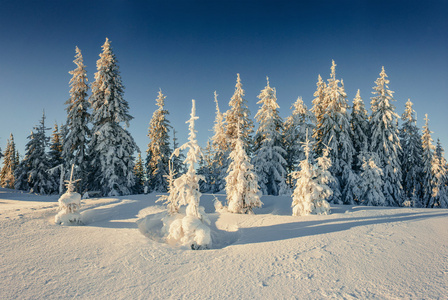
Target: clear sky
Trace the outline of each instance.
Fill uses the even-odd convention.
[[[350,104],[359,88],[368,109],[372,90],[383,65],[390,80],[390,90],[395,91],[396,111],[401,116],[406,100],[410,98],[418,115],[418,126],[423,126],[424,113],[429,115],[433,139],[440,138],[444,147],[448,150],[448,1],[381,1],[255,1],[185,1],[70,1],[19,1],[1,0],[0,6],[0,147],[4,150],[10,131],[14,134],[19,151],[23,155],[26,138],[45,110],[49,127],[66,122],[65,102],[69,97],[69,71],[74,69],[75,46],[81,48],[90,82],[94,80],[97,59],[106,37],[110,39],[119,64],[130,112],[134,118],[129,129],[142,152],[146,151],[148,123],[156,107],[155,102],[159,87],[166,96],[166,107],[170,112],[169,119],[178,132],[180,142],[186,141],[191,99],[196,99],[198,120],[197,126],[199,143],[204,147],[213,125],[215,109],[212,92],[218,92],[221,111],[227,110],[229,101],[234,91],[236,74],[240,73],[253,118],[258,108],[256,97],[266,84],[266,76],[270,77],[270,85],[276,88],[281,117],[290,115],[290,106],[300,95],[310,109],[319,73],[325,81],[329,77],[332,58],[337,63],[337,78],[343,78]]]

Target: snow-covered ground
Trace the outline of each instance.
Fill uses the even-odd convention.
[[[212,222],[213,249],[196,251],[172,247],[157,241],[145,228],[157,228],[164,207],[155,203],[156,194],[83,200],[81,210],[85,226],[62,226],[53,224],[57,210],[57,196],[41,196],[19,193],[0,188],[0,299],[51,299],[58,298],[101,299],[332,299],[448,299],[448,209],[427,209],[333,206],[331,215],[300,217],[291,217],[291,197],[262,197],[263,208],[255,210],[256,215],[215,214],[211,195],[203,195],[201,201]]]

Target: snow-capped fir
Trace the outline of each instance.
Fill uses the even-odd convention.
[[[438,138],[436,149],[433,160],[432,171],[434,175],[434,181],[432,195],[429,206],[432,207],[448,208],[448,188],[447,184],[448,176],[448,171],[447,162],[444,156],[444,151],[442,147],[439,139]]]
[[[69,170],[74,163],[75,166],[75,176],[80,179],[80,191],[83,191],[87,188],[89,168],[89,160],[87,154],[87,147],[91,134],[89,127],[90,115],[88,111],[90,104],[87,100],[88,84],[88,80],[81,51],[77,46],[76,49],[76,54],[74,62],[77,68],[69,72],[72,76],[70,83],[70,98],[65,102],[67,114],[67,118],[66,122],[61,130],[62,134],[62,157],[65,164],[63,169]]]
[[[350,121],[352,132],[352,139],[354,151],[353,169],[359,173],[362,163],[363,162],[358,159],[358,155],[363,152],[367,152],[369,149],[369,141],[370,131],[369,127],[368,114],[363,100],[360,95],[360,91],[359,88],[356,95],[353,100],[353,104]]]
[[[286,153],[285,157],[286,163],[286,168],[287,176],[286,180],[289,187],[293,189],[293,182],[291,174],[292,172],[296,171],[296,167],[299,161],[303,160],[305,157],[301,144],[307,139],[305,138],[311,139],[311,136],[314,129],[314,115],[308,110],[301,97],[298,97],[295,103],[291,106],[292,114],[288,116],[284,124],[283,137],[283,146]]]
[[[210,140],[208,140],[207,145],[204,150],[199,162],[198,174],[205,178],[200,183],[200,191],[204,193],[208,192],[212,192],[215,185],[215,171],[213,162],[214,152]]]
[[[421,182],[423,165],[422,164],[423,152],[421,139],[421,135],[416,123],[415,111],[412,109],[413,104],[409,99],[406,103],[406,108],[401,118],[403,122],[399,132],[399,136],[402,149],[399,157],[400,157],[402,172],[402,183],[404,198],[409,201],[413,198],[418,201],[413,205],[417,206],[421,206],[422,188]]]
[[[286,152],[283,148],[283,142],[282,135],[283,123],[278,111],[279,106],[277,103],[276,92],[275,88],[270,87],[268,77],[267,80],[267,85],[257,97],[261,100],[256,103],[261,105],[255,117],[259,125],[256,133],[254,137],[254,154],[253,163],[259,182],[260,189],[264,195],[280,195],[288,193],[288,189],[286,183],[286,169],[285,171],[286,162],[284,158]],[[241,128],[243,134],[244,127]]]
[[[244,143],[247,147],[246,151],[250,152],[252,140],[251,136],[252,136],[254,128],[253,122],[250,118],[250,112],[248,107],[247,102],[243,97],[245,95],[244,92],[239,74],[237,74],[237,81],[234,94],[231,98],[229,105],[230,107],[224,115],[225,121],[225,129],[226,139],[228,143],[230,143],[228,151],[230,151],[234,148],[234,144],[236,140],[238,132],[238,120],[241,120],[242,134],[242,138],[244,141]]]
[[[228,148],[228,144],[225,128],[224,115],[220,112],[216,90],[214,93],[214,98],[216,105],[216,111],[214,127],[213,128],[214,134],[212,138],[212,146],[214,154],[213,159],[213,171],[214,183],[211,190],[213,192],[217,192],[225,188],[225,182],[223,179],[226,175],[227,170],[229,162],[228,161],[228,157],[229,153]]]
[[[203,207],[199,206],[201,194],[199,190],[199,181],[204,179],[201,175],[196,174],[195,165],[199,160],[202,153],[196,139],[195,122],[198,118],[196,115],[195,101],[192,99],[192,108],[190,118],[187,122],[189,125],[189,133],[188,142],[175,150],[172,155],[179,155],[180,151],[188,148],[188,152],[184,162],[187,166],[187,172],[176,179],[170,187],[168,197],[170,197],[169,203],[174,209],[182,213],[167,216],[164,220],[164,230],[167,234],[167,242],[173,244],[178,244],[196,249],[208,249],[212,243],[209,226],[210,222],[206,215]],[[182,211],[181,206],[186,206],[186,210]],[[169,175],[173,178],[175,175]]]
[[[54,190],[59,192],[61,194],[63,193],[64,175],[64,169],[62,155],[62,138],[61,133],[59,130],[59,126],[55,123],[52,135],[50,141],[49,146],[50,150],[48,154],[49,158],[50,167],[49,172],[52,177],[55,184]]]
[[[184,164],[185,156],[181,150],[177,156],[171,156],[172,167],[176,178],[185,173],[186,169]],[[172,149],[176,149],[179,148],[176,135],[177,131],[173,128],[173,137],[172,139],[173,145]]]
[[[121,126],[122,121],[128,128],[129,122],[133,117],[129,114],[129,106],[127,101],[123,97],[124,91],[119,70],[114,53],[112,51],[109,40],[107,39],[102,47],[103,51],[100,55],[100,59],[97,62],[97,71],[95,74],[95,82],[92,83],[92,94],[89,100],[93,109],[92,116],[93,127],[92,130],[92,138],[89,144],[89,149],[91,156],[91,164],[92,170],[90,178],[91,190],[101,191],[103,195],[113,196],[130,194],[135,184],[134,167],[134,160],[133,155],[138,149],[137,145],[128,131]]]
[[[320,135],[315,132],[314,136],[317,138],[315,147],[317,156],[321,155],[325,147],[329,147],[333,150],[329,153],[332,164],[330,171],[336,179],[330,185],[333,191],[331,202],[341,204],[353,204],[356,197],[353,190],[356,184],[356,176],[352,169],[353,156],[355,151],[353,147],[352,138],[352,132],[350,124],[350,118],[348,110],[349,106],[346,97],[343,81],[338,80],[335,73],[336,65],[333,59],[331,70],[331,75],[324,92],[324,113],[321,119],[321,123],[319,129]]]
[[[394,101],[393,96],[393,92],[388,88],[389,81],[383,67],[379,78],[375,81],[376,85],[373,93],[375,96],[371,98],[371,108],[372,114],[370,119],[371,137],[370,152],[375,152],[378,156],[378,165],[382,166],[383,170],[383,192],[388,206],[399,206],[402,202],[402,188],[401,184],[402,174],[399,157],[401,149],[400,142],[398,135],[398,122],[399,116],[394,112],[395,108],[391,102]]]
[[[135,185],[134,189],[135,193],[140,194],[144,192],[145,182],[145,170],[140,151],[138,153],[134,168],[135,181]]]
[[[180,208],[180,204],[178,198],[177,199],[178,193],[175,186],[174,182],[176,178],[176,171],[174,170],[172,161],[170,159],[169,164],[169,172],[168,176],[166,176],[168,184],[168,187],[167,194],[160,195],[157,201],[155,202],[163,202],[166,206],[167,204],[167,212],[169,216],[172,216],[179,213]]]
[[[147,163],[146,167],[149,186],[150,191],[166,192],[167,190],[168,184],[165,176],[168,175],[169,169],[168,164],[171,154],[169,134],[170,126],[169,122],[166,117],[169,113],[164,107],[164,102],[166,98],[163,94],[161,90],[159,90],[156,102],[158,109],[154,112],[149,124],[148,132],[149,142],[147,152]]]
[[[3,154],[3,165],[0,172],[0,187],[14,189],[15,179],[14,172],[16,168],[16,152],[14,138],[12,132],[7,142],[6,148]]]
[[[45,127],[45,114],[43,114],[42,118],[38,125],[34,127],[34,129],[28,137],[29,141],[26,145],[26,152],[24,158],[16,169],[15,178],[16,176],[15,188],[41,194],[48,194],[53,192],[56,184],[48,172],[50,164],[46,151],[46,147],[48,144],[49,139],[44,132],[50,129]]]
[[[70,180],[66,181],[67,191],[58,199],[59,205],[59,211],[55,218],[55,223],[63,225],[72,225],[81,223],[81,215],[79,211],[81,204],[81,195],[75,192],[75,183],[81,179],[75,180],[73,179],[74,165],[72,165],[70,176]]]
[[[227,209],[229,212],[236,213],[252,214],[255,207],[261,207],[263,203],[260,201],[261,194],[257,176],[253,170],[253,166],[250,162],[250,159],[245,151],[244,142],[241,137],[241,133],[239,131],[235,147],[229,155],[230,163],[225,180],[226,184],[225,188],[227,199]]]
[[[313,107],[312,105],[311,111],[315,117],[315,126],[313,130],[313,137],[316,141],[322,139],[322,130],[323,125],[322,123],[326,108],[325,97],[326,85],[319,74],[318,76],[318,81],[316,84],[317,88],[314,93],[314,97],[315,97],[312,101]],[[314,145],[317,146],[317,144]]]
[[[378,157],[376,153],[364,152],[359,155],[360,156],[359,160],[362,162],[361,169],[361,177],[360,186],[361,194],[359,202],[362,204],[370,206],[382,206],[386,205],[386,200],[382,191],[383,181],[382,179],[383,173],[382,169],[378,165]]]
[[[299,171],[297,171],[292,174],[293,178],[297,179],[292,196],[292,208],[293,216],[300,216],[312,214],[330,214],[330,206],[327,200],[332,194],[332,190],[327,184],[334,179],[328,169],[331,165],[331,161],[328,156],[329,149],[325,148],[321,157],[319,157],[316,166],[310,162],[312,148],[308,137],[302,146],[304,150],[305,158],[299,163]]]
[[[423,127],[422,141],[423,155],[422,154],[423,159],[422,166],[423,166],[422,173],[422,202],[424,207],[429,207],[435,182],[434,173],[432,172],[432,168],[434,160],[434,153],[435,147],[432,142],[433,142],[431,135],[432,132],[429,129],[429,121],[428,116],[429,115],[425,114],[425,124]]]

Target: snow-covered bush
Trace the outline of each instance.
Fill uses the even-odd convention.
[[[187,172],[173,181],[175,175],[172,168],[168,177],[169,189],[167,196],[162,196],[159,200],[163,201],[167,204],[168,210],[167,216],[163,218],[163,225],[162,232],[165,234],[167,243],[174,245],[186,246],[192,249],[206,249],[210,247],[212,243],[209,226],[210,222],[205,213],[204,208],[199,206],[201,194],[199,190],[199,180],[203,180],[203,177],[197,174],[194,166],[198,161],[202,154],[196,139],[196,132],[194,128],[195,122],[198,118],[195,114],[195,101],[192,99],[192,106],[191,117],[187,122],[189,125],[189,135],[188,142],[175,150],[173,155],[179,155],[180,150],[189,149],[187,156],[184,162],[188,167]]]
[[[66,184],[67,190],[58,200],[59,204],[59,211],[55,218],[55,223],[58,224],[64,225],[81,224],[81,216],[79,211],[81,204],[81,194],[74,192],[75,187],[75,183],[80,180],[73,180],[73,169],[74,165],[72,165],[72,169],[70,179]]]

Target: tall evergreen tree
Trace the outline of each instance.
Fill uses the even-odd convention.
[[[64,174],[62,174],[63,170],[62,147],[62,141],[61,134],[59,130],[59,126],[55,123],[49,145],[50,150],[48,154],[49,158],[50,169],[49,172],[55,184],[54,189],[55,191],[59,191],[62,195],[64,184],[64,177],[63,179]]]
[[[80,189],[82,193],[88,187],[89,160],[87,154],[88,150],[87,147],[91,134],[89,127],[90,117],[88,110],[91,104],[87,101],[88,81],[81,51],[77,46],[76,49],[76,54],[74,62],[77,67],[68,73],[72,75],[70,82],[70,98],[65,102],[67,114],[67,119],[65,125],[61,128],[62,142],[62,155],[65,170],[70,170],[72,165],[75,165],[75,177],[80,179]]]
[[[389,90],[387,75],[383,67],[379,78],[375,81],[376,85],[373,93],[375,96],[371,98],[371,109],[372,113],[370,121],[370,126],[372,130],[370,150],[378,155],[379,163],[383,168],[383,193],[385,197],[387,206],[398,206],[402,204],[402,189],[401,182],[402,174],[399,157],[401,149],[400,142],[398,135],[398,120],[399,116],[394,112],[395,108],[391,102],[394,101],[393,96],[393,92]]]
[[[214,98],[216,105],[215,123],[213,128],[214,134],[212,138],[213,158],[212,167],[213,177],[214,183],[212,187],[212,192],[217,192],[225,188],[225,181],[224,181],[229,163],[228,158],[229,155],[227,138],[225,130],[225,124],[224,115],[220,112],[216,90],[214,93]]]
[[[277,103],[276,92],[275,88],[270,87],[268,77],[267,80],[267,86],[261,92],[258,97],[261,100],[256,103],[261,105],[261,106],[255,117],[259,125],[254,138],[254,155],[253,162],[259,181],[260,188],[263,194],[272,195],[279,195],[287,192],[286,181],[285,182],[286,174],[285,168],[286,162],[284,158],[286,152],[283,148],[282,134],[283,124],[282,120],[278,112],[279,105]]]
[[[422,196],[422,187],[421,183],[422,173],[422,162],[423,152],[421,139],[421,135],[417,126],[416,121],[415,112],[412,107],[413,103],[408,99],[405,110],[401,118],[403,122],[399,132],[400,141],[402,149],[400,156],[402,171],[402,184],[404,196],[408,201],[415,199],[419,202]],[[414,205],[421,206],[422,203],[414,203]]]
[[[123,98],[124,92],[124,88],[115,56],[110,46],[110,41],[107,39],[102,47],[103,51],[100,55],[100,59],[97,62],[97,71],[95,74],[95,82],[92,83],[92,94],[89,100],[93,109],[92,116],[93,126],[92,130],[93,134],[89,146],[89,150],[91,154],[91,166],[93,171],[91,174],[91,189],[101,191],[103,195],[113,196],[130,194],[131,191],[135,184],[134,165],[134,160],[133,155],[138,149],[137,145],[128,131],[119,124],[124,122],[127,128],[129,125],[129,121],[133,118],[129,113],[129,106],[127,101]]]
[[[327,86],[320,75],[318,77],[317,88],[314,94],[314,98],[312,101],[312,105],[311,112],[314,113],[315,119],[315,126],[313,130],[313,138],[317,141],[322,140],[323,130],[323,118],[325,114],[326,108],[326,99],[325,94]],[[317,148],[317,143],[315,143],[315,147]]]
[[[432,196],[433,187],[435,180],[434,175],[432,169],[434,158],[434,153],[435,147],[432,142],[434,141],[431,136],[431,132],[429,128],[429,121],[427,113],[425,116],[425,124],[423,127],[422,141],[423,157],[422,195],[423,207],[430,207],[430,203]]]
[[[138,153],[134,168],[135,181],[135,185],[134,189],[137,194],[140,194],[144,192],[145,182],[145,173],[143,161],[140,152],[138,152]]]
[[[314,128],[314,115],[308,110],[301,97],[298,97],[295,103],[291,106],[292,114],[288,116],[284,124],[283,137],[283,141],[284,149],[286,152],[285,158],[286,162],[287,182],[290,188],[293,188],[293,180],[291,174],[296,170],[298,162],[305,159],[305,154],[301,146],[307,138],[310,139]]]
[[[378,156],[374,153],[367,152],[363,152],[360,156],[360,161],[362,161],[361,170],[361,175],[360,188],[361,190],[360,203],[370,206],[383,206],[387,203],[382,190],[383,183],[384,184],[382,179],[383,173],[382,169],[377,165],[378,160]]]
[[[225,120],[225,124],[227,140],[230,144],[229,151],[233,150],[235,145],[234,145],[237,137],[238,131],[238,120],[242,121],[241,122],[242,138],[247,147],[246,151],[250,151],[252,139],[251,138],[254,128],[253,122],[250,118],[250,112],[248,107],[247,102],[243,97],[245,95],[244,92],[239,74],[237,74],[237,81],[234,94],[231,99],[229,103],[230,109],[224,114]]]
[[[351,137],[352,133],[348,108],[349,108],[343,83],[341,80],[336,79],[336,64],[332,60],[331,75],[324,93],[324,114],[322,118],[320,130],[320,139],[316,140],[315,150],[319,156],[327,146],[331,149],[329,156],[332,162],[330,171],[335,178],[334,182],[330,184],[333,191],[331,202],[340,204],[344,203],[349,204],[353,204],[356,197],[353,190],[356,184],[356,176],[352,169],[354,150]],[[318,139],[319,135],[315,135]]]
[[[368,116],[366,108],[363,100],[360,95],[360,90],[358,89],[357,93],[353,101],[353,104],[350,121],[352,132],[352,139],[354,151],[353,168],[357,173],[359,173],[363,162],[358,159],[359,155],[360,154],[369,150],[369,138],[370,134]]]
[[[9,188],[13,189],[14,187],[15,179],[14,172],[16,168],[16,157],[15,159],[16,152],[13,134],[11,133],[9,138],[7,142],[6,148],[3,154],[3,166],[0,172],[0,186],[5,188]]]
[[[147,151],[147,171],[150,191],[166,192],[168,187],[167,177],[169,173],[169,161],[171,154],[169,135],[170,125],[166,117],[169,113],[164,107],[164,103],[166,96],[165,97],[160,89],[156,101],[158,108],[153,114],[152,118],[150,121],[148,132],[148,136],[150,140]]]
[[[171,157],[172,164],[172,168],[173,172],[172,171],[173,177],[174,179],[178,177],[186,172],[184,163],[183,163],[185,159],[185,156],[182,151],[179,151],[179,154]],[[177,140],[176,133],[177,132],[173,127],[173,135],[172,142],[173,140],[173,145],[172,149],[178,149],[179,147]]]
[[[442,147],[439,138],[437,142],[432,169],[434,176],[434,181],[431,201],[430,202],[430,207],[448,208],[448,186],[447,188],[448,173],[447,162],[444,156],[444,151]]]

